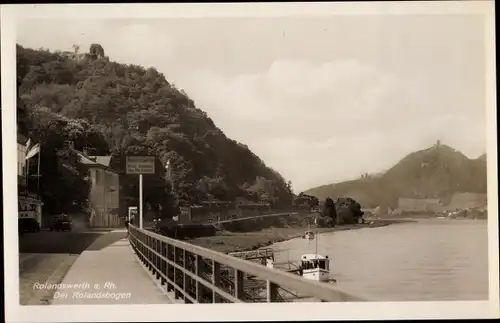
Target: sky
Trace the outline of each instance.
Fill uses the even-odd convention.
[[[485,46],[483,17],[474,15],[422,15],[372,15],[366,16],[266,17],[93,20],[75,19],[25,20],[17,27],[17,42],[25,47],[72,51],[72,44],[81,45],[81,51],[87,51],[91,43],[101,44],[110,60],[156,68],[165,75],[169,82],[186,91],[200,109],[205,111],[229,137],[245,144],[271,167],[281,173],[286,180],[291,180],[296,192],[317,186],[357,178],[363,173],[377,173],[389,168],[410,152],[430,147],[438,140],[474,158],[486,152],[485,93]]]

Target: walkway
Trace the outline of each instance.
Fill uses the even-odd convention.
[[[52,305],[77,304],[87,305],[94,304],[158,304],[171,303],[171,293],[166,294],[157,282],[142,265],[136,257],[126,239],[122,239],[100,250],[91,251],[87,250],[80,255],[66,275],[54,296]]]

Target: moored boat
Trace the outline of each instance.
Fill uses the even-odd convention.
[[[318,281],[323,282],[327,282],[331,280],[330,275],[330,259],[326,256],[322,256],[318,254],[304,254],[301,258],[300,269],[300,273],[303,278],[310,280]]]
[[[314,240],[315,236],[314,232],[310,230],[308,230],[308,232],[307,230],[302,238],[305,239],[310,240]]]

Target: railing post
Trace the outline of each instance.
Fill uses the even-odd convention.
[[[137,240],[141,242],[140,244],[139,242],[138,249],[140,250],[141,254],[140,258],[143,263],[145,263],[144,260],[145,255],[144,255],[143,236],[141,232],[137,231]]]
[[[141,260],[145,265],[145,260],[144,247],[143,242],[144,244],[144,238],[141,232],[138,232],[138,240],[142,242],[142,243],[139,244],[139,249],[141,252]]]
[[[205,271],[203,258],[199,255],[195,255],[195,273],[200,279]],[[203,286],[200,282],[196,281],[196,299],[198,303],[202,303],[203,301]]]
[[[161,285],[164,285],[166,281],[164,277],[168,276],[167,275],[167,261],[162,259],[161,260],[161,270],[163,275],[161,277]],[[166,250],[167,243],[162,241],[161,243],[160,241],[161,254],[166,260],[167,258],[167,248]]]
[[[147,237],[141,233],[143,243],[142,248],[143,249],[142,252],[144,258],[143,261],[146,266],[147,269],[149,269],[149,265],[148,267],[146,260],[148,255],[147,252],[147,247],[146,249],[147,242]]]
[[[150,262],[151,258],[150,249],[150,236],[148,235],[146,235],[146,254],[147,266],[149,270],[151,270],[151,266]]]
[[[159,243],[160,241],[155,238],[154,239],[154,249],[152,249],[156,252],[153,252],[155,260],[154,265],[158,270],[156,270],[156,274],[157,280],[159,277],[158,273],[160,272],[160,267],[159,262],[160,258],[157,253],[158,253],[160,248],[159,247]]]
[[[155,255],[153,251],[155,247],[155,238],[154,240],[151,236],[150,238],[149,249],[150,250],[149,255],[150,265],[151,263],[150,268],[152,272],[152,274],[155,274],[155,268],[154,270],[155,260]]]
[[[182,286],[185,293],[188,293],[189,289],[189,284],[187,280],[187,276],[185,271],[188,270],[187,257],[187,253],[185,249],[184,248],[182,253],[183,263],[183,269],[184,267],[183,276],[183,286]],[[188,302],[187,298],[184,297],[186,303]]]
[[[173,275],[170,274],[170,272],[175,270],[175,267],[171,268],[173,269],[171,271],[170,265],[167,261],[166,266],[166,275],[169,279],[170,281],[174,281],[174,279]],[[174,248],[174,247],[167,243],[166,248],[166,259],[171,260],[172,260],[170,257],[172,248]],[[173,285],[169,282],[167,280],[167,290],[168,292],[172,291],[173,287]]]
[[[239,299],[242,299],[244,294],[244,274],[242,271],[235,269],[234,278],[235,297]]]
[[[138,231],[139,240],[143,243],[140,243],[140,247],[139,248],[141,252],[141,259],[144,264],[145,264],[145,249],[144,245],[145,241],[143,233]]]
[[[179,299],[180,294],[176,286],[174,286],[178,284],[178,270],[175,266],[173,270],[174,272],[174,277],[173,282],[176,284],[173,286],[174,290],[174,297],[175,299]],[[178,256],[177,247],[173,246],[174,250],[173,248],[174,263],[178,265]]]
[[[153,274],[157,274],[156,270],[153,268],[157,268],[157,257],[154,251],[156,251],[157,244],[157,240],[153,238],[151,238],[152,245],[151,247],[152,249],[151,254],[152,262],[152,266],[151,264]]]
[[[152,251],[152,250],[154,247],[154,243],[153,238],[148,236],[149,238],[148,248],[149,254],[148,258],[149,262],[148,262],[150,265],[150,269],[154,275],[154,268],[153,270],[154,260],[154,255]]]
[[[267,302],[277,302],[278,296],[278,285],[268,280],[267,281]]]
[[[216,286],[216,287],[220,287],[220,264],[214,261],[212,261],[212,284]],[[220,302],[220,298],[218,294],[214,291],[212,291],[213,295],[213,303],[218,303]]]
[[[147,261],[149,254],[148,255],[149,250],[147,249],[149,238],[147,235],[143,234],[143,238],[145,245],[143,247],[144,260],[143,260],[146,265],[146,266],[149,271],[149,263]]]
[[[159,279],[162,277],[160,274],[163,270],[162,259],[156,253],[156,268],[158,269],[157,272],[156,278]],[[155,250],[157,253],[162,254],[162,242],[156,239],[155,240],[155,245],[156,243]]]

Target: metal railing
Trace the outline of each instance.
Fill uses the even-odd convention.
[[[284,289],[326,302],[362,301],[360,299],[338,290],[333,285],[306,280],[299,276],[241,259],[164,236],[129,225],[129,240],[133,249],[141,261],[160,281],[162,285],[166,285],[168,292],[173,292],[175,299],[183,299],[185,303],[221,303],[254,302],[256,297],[264,302],[279,302],[284,300],[280,294],[280,289]],[[254,296],[250,297],[248,292],[243,289],[248,281],[245,276],[257,277],[265,283],[259,297]]]

